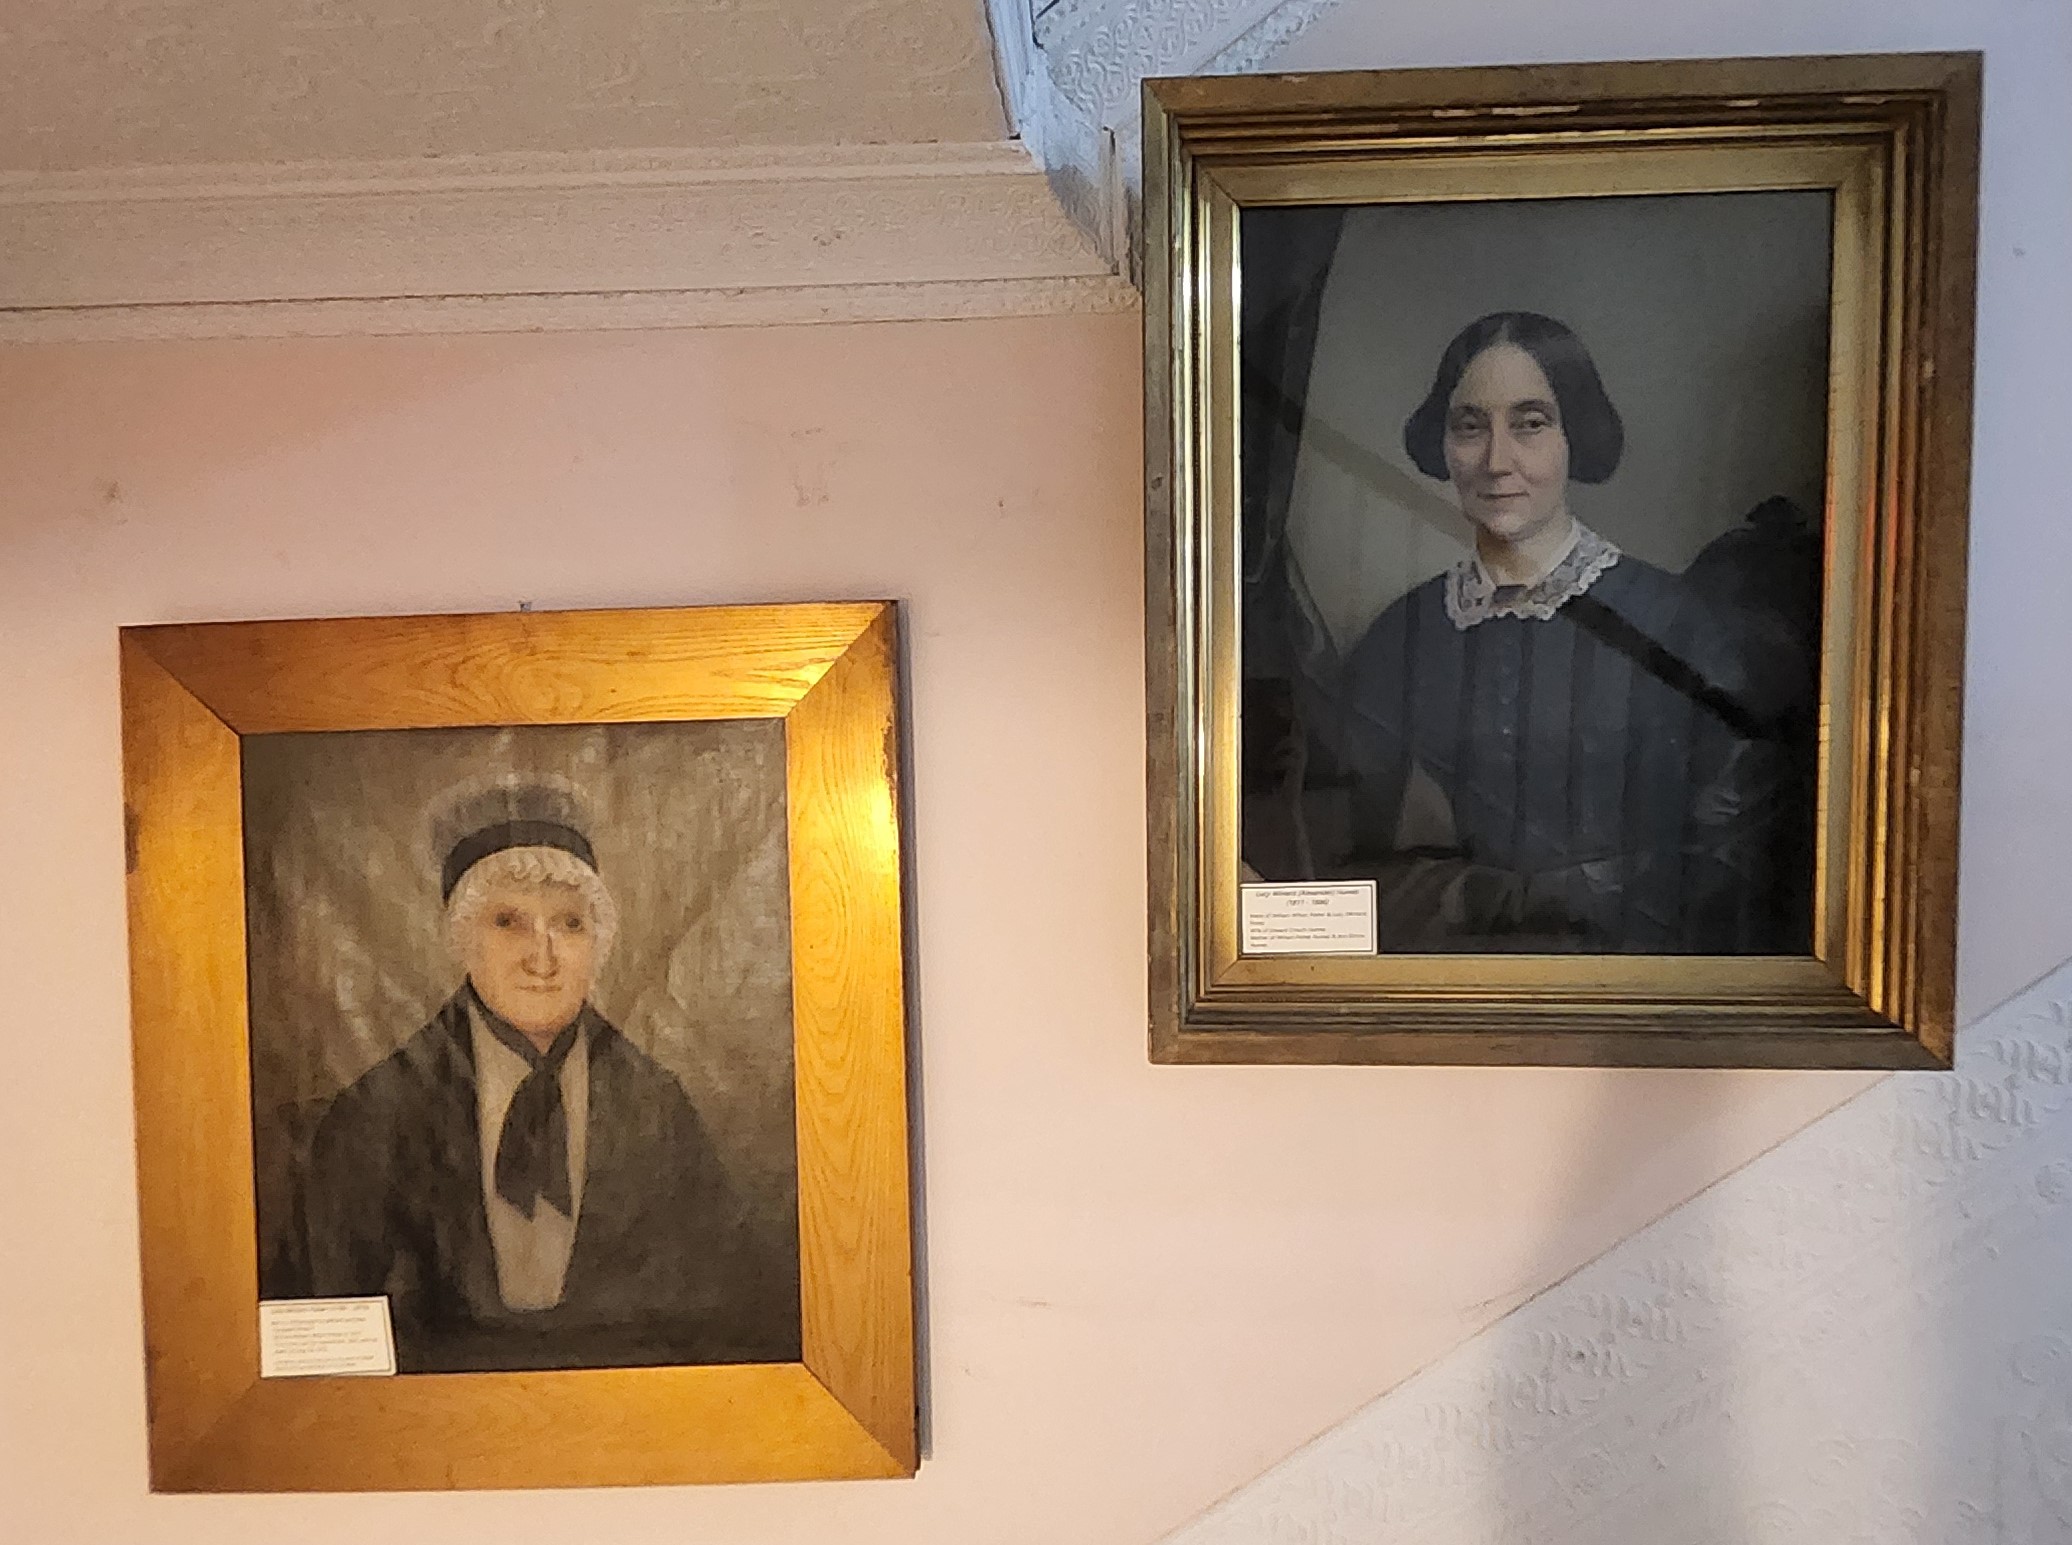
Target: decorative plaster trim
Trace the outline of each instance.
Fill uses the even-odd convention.
[[[1462,1545],[1601,1545],[1608,1541],[1675,1541],[1682,1545],[1937,1545],[1958,1541],[2029,1545],[2072,1540],[2072,1125],[2072,961],[1960,1035],[1955,1072],[1890,1077],[1652,1225],[1379,1399],[1169,1537],[1168,1545]]]
[[[1105,123],[1134,111],[1139,83],[1147,76],[1196,73],[1226,48],[1261,25],[1279,8],[1280,0],[1059,0],[1036,19],[1036,39],[1051,62],[1052,77],[1062,95]]]
[[[857,320],[1115,308],[1110,269],[1060,207],[1041,168],[1020,145],[811,148],[776,152],[661,152],[447,158],[425,162],[124,169],[110,174],[0,175],[0,337],[198,336],[216,332],[550,328]]]
[[[1120,268],[1120,256],[1130,246],[1126,192],[1114,164],[1115,136],[1096,116],[1060,92],[1040,42],[1030,0],[987,0],[1004,100],[1015,133],[1047,173],[1055,195],[1070,218],[1112,268]]]
[[[1133,271],[1142,177],[1140,88],[1145,77],[1254,72],[1341,0],[1059,0],[1034,13],[1029,0],[987,0],[1007,103],[1018,132],[1049,173],[1061,203],[1107,261]]]
[[[1341,0],[1282,0],[1242,34],[1222,48],[1197,72],[1204,74],[1240,74],[1260,71],[1274,57],[1338,4]]]

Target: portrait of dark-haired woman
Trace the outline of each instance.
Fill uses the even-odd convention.
[[[1610,480],[1625,450],[1622,420],[1585,345],[1564,323],[1533,312],[1486,314],[1453,337],[1402,434],[1415,469],[1450,484],[1473,541],[1469,554],[1387,606],[1345,658],[1332,752],[1351,784],[1351,823],[1346,849],[1320,867],[1378,881],[1379,933],[1383,950],[1707,953],[1801,953],[1809,947],[1812,638],[1779,623],[1794,612],[1778,591],[1804,587],[1804,548],[1761,540],[1763,510],[1734,542],[1716,543],[1679,576],[1631,556],[1571,514],[1570,487]]]

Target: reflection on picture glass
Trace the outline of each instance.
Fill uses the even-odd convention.
[[[1769,193],[1247,210],[1243,218],[1242,878],[1247,881],[1373,880],[1381,952],[1804,954],[1811,948],[1831,201],[1826,193]]]

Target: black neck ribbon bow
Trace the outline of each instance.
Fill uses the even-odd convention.
[[[573,1216],[567,1123],[560,1082],[560,1071],[577,1042],[585,1015],[581,1013],[561,1030],[544,1054],[526,1037],[487,1007],[470,983],[470,994],[482,1020],[497,1040],[525,1059],[529,1070],[517,1088],[506,1111],[496,1151],[495,1191],[529,1219],[535,1218],[538,1204],[542,1199],[567,1216]]]

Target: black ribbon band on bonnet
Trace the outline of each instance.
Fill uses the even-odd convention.
[[[463,876],[477,863],[496,852],[519,847],[548,847],[567,852],[594,870],[597,864],[590,844],[580,832],[563,823],[543,820],[513,820],[484,827],[455,843],[443,866],[441,885],[442,902],[449,899]]]

